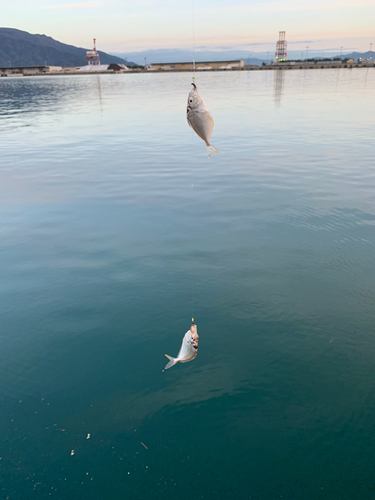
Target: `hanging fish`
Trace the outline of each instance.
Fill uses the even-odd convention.
[[[176,359],[168,355],[164,355],[170,360],[165,367],[166,370],[173,366],[178,362],[185,363],[192,360],[197,356],[198,348],[198,341],[197,326],[195,325],[193,319],[191,328],[186,332],[183,338],[182,344],[179,352]]]
[[[206,144],[208,156],[210,158],[211,152],[218,153],[220,152],[210,144],[209,140],[211,137],[214,125],[214,121],[206,104],[199,95],[195,83],[192,83],[193,87],[188,97],[187,110],[187,120],[189,125]]]

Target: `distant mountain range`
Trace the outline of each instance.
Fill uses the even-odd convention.
[[[147,64],[158,63],[186,62],[192,60],[192,49],[150,49],[139,52],[117,53],[113,54],[119,57],[128,58],[135,61],[138,64],[145,65],[145,58]],[[224,50],[220,51],[210,50],[196,50],[195,57],[196,62],[211,61],[221,61],[241,59],[245,59],[246,64],[250,53],[233,49],[234,50]]]
[[[149,50],[140,52],[118,53],[113,54],[119,57],[129,58],[138,64],[145,65],[145,58],[147,64],[158,63],[162,63],[183,62],[192,61],[192,51],[187,49],[151,49]],[[242,59],[247,64],[257,65],[261,65],[263,61],[268,60],[265,58],[261,58],[262,54],[249,54],[248,52],[232,49],[234,50],[213,51],[215,50],[204,50],[196,51],[195,55],[195,59],[197,63],[205,61],[228,61]]]
[[[372,58],[373,62],[375,59],[375,52],[373,51],[368,51],[363,53],[357,52],[352,52],[341,57],[346,58],[357,60],[360,58],[369,59],[367,58]],[[339,55],[335,57],[340,57]]]
[[[270,50],[268,54],[264,52],[249,52],[242,50],[231,49],[225,50],[215,50],[201,49],[196,51],[195,57],[196,62],[209,61],[224,61],[240,59],[244,60],[245,64],[260,65],[264,62],[272,62],[274,57],[274,52]],[[146,60],[147,64],[156,63],[186,62],[192,60],[192,51],[187,49],[151,49],[140,52],[114,53],[117,57],[129,58],[139,64],[144,65]],[[352,58],[356,60],[360,57],[365,58],[371,57],[375,61],[375,52],[368,51],[364,53],[356,52],[349,54],[342,55],[342,58]],[[288,60],[301,59],[301,51],[288,51]],[[341,57],[333,52],[324,56],[328,57]],[[316,57],[317,60],[323,57]],[[308,57],[314,57],[312,54]]]
[[[44,65],[70,67],[79,66],[83,66],[87,64],[86,55],[86,51],[91,49],[80,48],[59,42],[48,36],[36,34],[34,35],[27,32],[11,28],[0,28],[0,67],[11,66],[23,66]],[[104,52],[98,51],[101,64],[108,64],[117,63],[126,64],[130,67],[136,64],[128,61],[120,57],[108,54]]]
[[[10,66],[23,66],[44,65],[70,67],[87,65],[86,51],[91,49],[81,48],[59,42],[48,36],[36,34],[34,35],[27,32],[11,28],[0,28],[0,67]],[[101,64],[121,63],[130,67],[147,63],[158,63],[183,62],[192,60],[192,51],[188,49],[151,49],[146,51],[108,54],[99,50]],[[224,61],[240,59],[244,60],[245,64],[260,65],[264,62],[271,62],[273,58],[273,52],[250,52],[236,49],[216,50],[201,48],[195,52],[196,62],[207,61]],[[341,56],[354,59],[371,57],[375,61],[375,52],[368,51],[364,53],[354,52]],[[288,60],[298,59],[301,57],[301,51],[288,51]],[[329,57],[340,57],[334,53],[325,55]]]

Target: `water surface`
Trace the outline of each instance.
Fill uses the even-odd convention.
[[[0,486],[2,498],[116,500],[120,498],[207,499],[362,499],[374,497],[375,325],[375,182],[373,128],[375,109],[375,70],[368,68],[198,74],[196,83],[216,122],[212,142],[221,152],[207,160],[204,143],[186,126],[185,109],[191,74],[90,75],[1,79],[0,86],[0,224],[1,306],[0,359]],[[197,360],[164,372],[165,353],[175,355],[194,315],[201,340]]]

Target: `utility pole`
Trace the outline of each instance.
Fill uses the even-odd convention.
[[[306,46],[306,62],[308,62],[308,52],[309,46]]]
[[[343,46],[341,46],[340,49],[340,58],[342,61],[342,54]]]

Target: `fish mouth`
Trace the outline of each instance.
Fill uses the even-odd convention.
[[[198,89],[197,88],[195,83],[191,83],[192,86],[193,84],[194,89]]]

